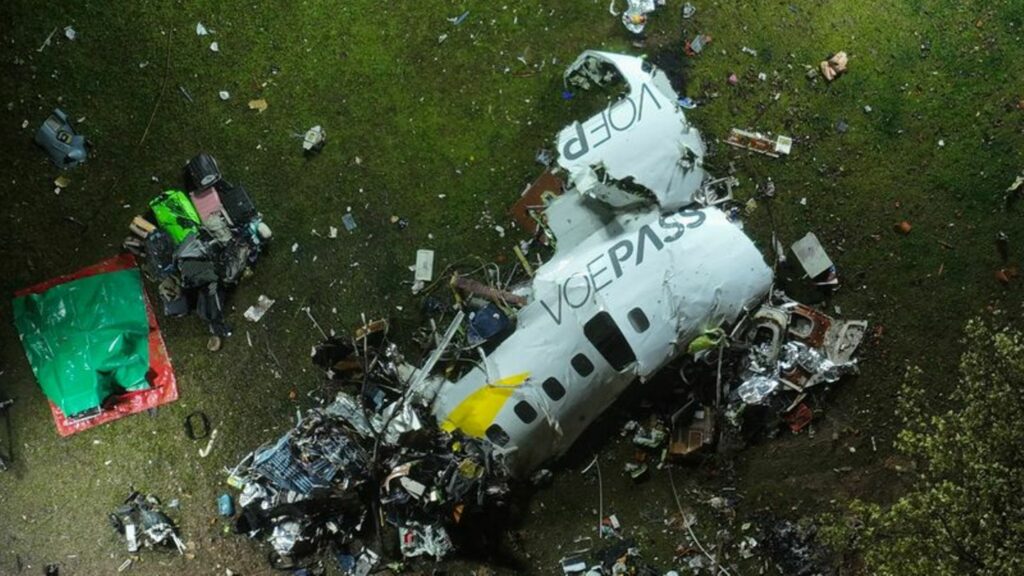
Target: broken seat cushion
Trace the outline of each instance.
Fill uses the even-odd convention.
[[[14,320],[30,364],[45,394],[67,415],[75,415],[98,409],[107,397],[119,390],[136,390],[149,388],[146,378],[149,367],[148,333],[149,329],[139,269],[128,269],[91,276],[56,285],[43,292],[21,296],[13,301]]]

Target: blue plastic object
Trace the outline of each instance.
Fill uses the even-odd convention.
[[[230,494],[222,493],[217,500],[219,514],[224,517],[230,517],[234,515],[234,507],[233,500]]]
[[[482,342],[486,342],[504,331],[508,328],[510,323],[508,318],[500,308],[492,303],[485,306],[471,316],[469,323],[468,337],[470,344],[476,344]]]
[[[52,163],[62,169],[73,167],[86,160],[88,154],[85,137],[76,133],[65,112],[56,108],[51,115],[47,118],[37,131],[34,138],[35,142],[45,150],[49,156]]]

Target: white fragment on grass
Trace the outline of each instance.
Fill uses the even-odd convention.
[[[68,40],[72,41],[76,40],[77,36],[77,31],[70,25],[65,27],[63,31],[65,36]]]
[[[292,253],[296,253],[299,247],[299,242],[298,244],[297,242],[292,245],[291,250]]]
[[[329,229],[329,235],[328,233],[329,238],[334,239],[338,237],[338,228],[334,227],[335,226],[330,226]]]
[[[259,322],[260,320],[276,301],[266,296],[261,294],[258,298],[256,303],[248,308],[243,315],[246,319],[252,322]]]
[[[209,49],[213,52],[219,52],[219,46],[218,42],[215,41],[210,44]]]
[[[435,254],[433,250],[425,249],[418,249],[416,256],[416,262],[414,266],[410,267],[414,274],[414,281],[429,282],[433,280],[434,256]]]
[[[223,101],[227,101],[230,97],[230,93],[227,91],[223,90],[218,92],[219,98]]]
[[[500,238],[504,238],[505,234],[505,228],[499,225],[494,225],[494,229],[498,234]]]
[[[199,456],[202,458],[206,458],[210,453],[212,449],[214,441],[218,434],[218,429],[214,428],[211,433],[207,445],[203,448],[199,450]]]
[[[201,22],[197,22],[195,30],[197,36],[205,36],[209,33],[207,29]]]

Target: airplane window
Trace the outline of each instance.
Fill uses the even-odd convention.
[[[621,371],[636,360],[635,355],[621,331],[607,312],[602,311],[597,314],[584,325],[584,334],[609,364],[617,371]]]
[[[574,356],[571,361],[571,364],[579,375],[585,377],[590,375],[594,369],[592,362],[583,354],[579,353]]]
[[[510,438],[503,428],[497,424],[492,424],[485,432],[486,437],[492,442],[497,445],[503,447],[510,441]]]
[[[564,397],[566,392],[565,389],[557,379],[553,377],[546,379],[542,384],[542,388],[551,400],[557,401]]]
[[[516,414],[524,423],[528,424],[534,421],[538,415],[536,411],[527,401],[520,401],[515,405],[514,410]]]
[[[628,314],[628,318],[632,326],[636,332],[641,333],[645,332],[650,327],[650,323],[643,310],[638,307],[632,309]]]

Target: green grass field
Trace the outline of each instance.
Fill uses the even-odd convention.
[[[676,0],[653,16],[645,49],[636,50],[604,0],[455,0],[240,2],[40,2],[12,0],[0,4],[0,151],[0,288],[5,293],[116,254],[131,218],[165,187],[180,186],[182,165],[199,150],[214,154],[228,178],[245,184],[276,233],[275,245],[233,297],[235,333],[218,355],[206,352],[206,329],[196,317],[161,321],[180,384],[181,399],[152,416],[139,415],[66,439],[59,439],[11,324],[9,297],[0,299],[0,397],[16,397],[9,421],[16,464],[0,478],[0,574],[40,574],[46,563],[61,563],[62,574],[111,575],[127,554],[105,517],[135,487],[183,503],[177,515],[193,559],[146,552],[130,574],[269,574],[261,545],[224,533],[214,500],[225,489],[223,468],[285,429],[322,379],[307,358],[320,334],[301,309],[308,306],[322,326],[348,331],[361,316],[392,316],[399,331],[419,324],[409,269],[420,246],[437,250],[437,269],[468,257],[509,258],[515,234],[500,238],[493,225],[508,226],[507,208],[540,170],[533,157],[564,125],[595,112],[583,99],[561,99],[563,68],[586,48],[604,48],[678,61],[683,39],[701,32],[714,36],[707,51],[673,71],[702,106],[688,114],[715,152],[708,165],[721,176],[735,163],[744,201],[769,177],[778,187],[771,209],[777,235],[787,245],[808,231],[817,232],[838,265],[843,287],[825,306],[883,328],[862,350],[862,375],[836,388],[814,436],[785,437],[747,450],[735,461],[735,480],[708,467],[678,473],[687,506],[704,509],[694,491],[736,485],[744,495],[740,516],[769,509],[786,516],[812,515],[852,496],[886,499],[901,489],[889,445],[896,431],[892,405],[907,363],[922,365],[940,408],[959,352],[958,338],[965,319],[994,308],[1020,317],[1021,279],[1005,288],[993,278],[1001,264],[993,243],[998,230],[1010,234],[1012,263],[1019,266],[1024,230],[1020,213],[1003,210],[1002,192],[1020,170],[1024,125],[1021,32],[1024,4],[1015,0],[699,1],[695,18],[684,22]],[[597,486],[579,473],[588,452],[531,499],[517,531],[518,569],[506,558],[483,559],[510,573],[552,574],[576,536],[590,535],[596,522]],[[614,439],[603,447],[606,503],[666,570],[681,534],[657,523],[674,506],[663,471],[637,489],[620,470],[629,447]],[[37,125],[59,105],[95,145],[88,163],[67,173],[72,184],[57,196],[52,181],[58,174],[31,140]],[[792,156],[778,160],[741,153],[720,143],[732,126],[786,134],[796,139]],[[208,413],[221,434],[210,457],[200,459],[181,422],[194,409]],[[850,53],[850,72],[831,84],[806,79],[804,70],[838,49]],[[295,135],[322,123],[330,141],[321,155],[306,160]],[[765,205],[746,218],[747,228],[767,255],[772,229]],[[240,313],[262,293],[279,301],[259,325],[245,322]],[[325,236],[350,208],[359,228],[332,240]],[[914,225],[907,237],[894,233],[891,226],[905,218]],[[246,105],[264,97],[270,107],[260,114]],[[471,14],[458,28],[446,21],[468,9]],[[389,223],[392,214],[410,220],[404,231]],[[61,35],[68,24],[79,32],[73,43]],[[197,21],[215,33],[197,37]],[[54,27],[52,45],[37,50]]]

